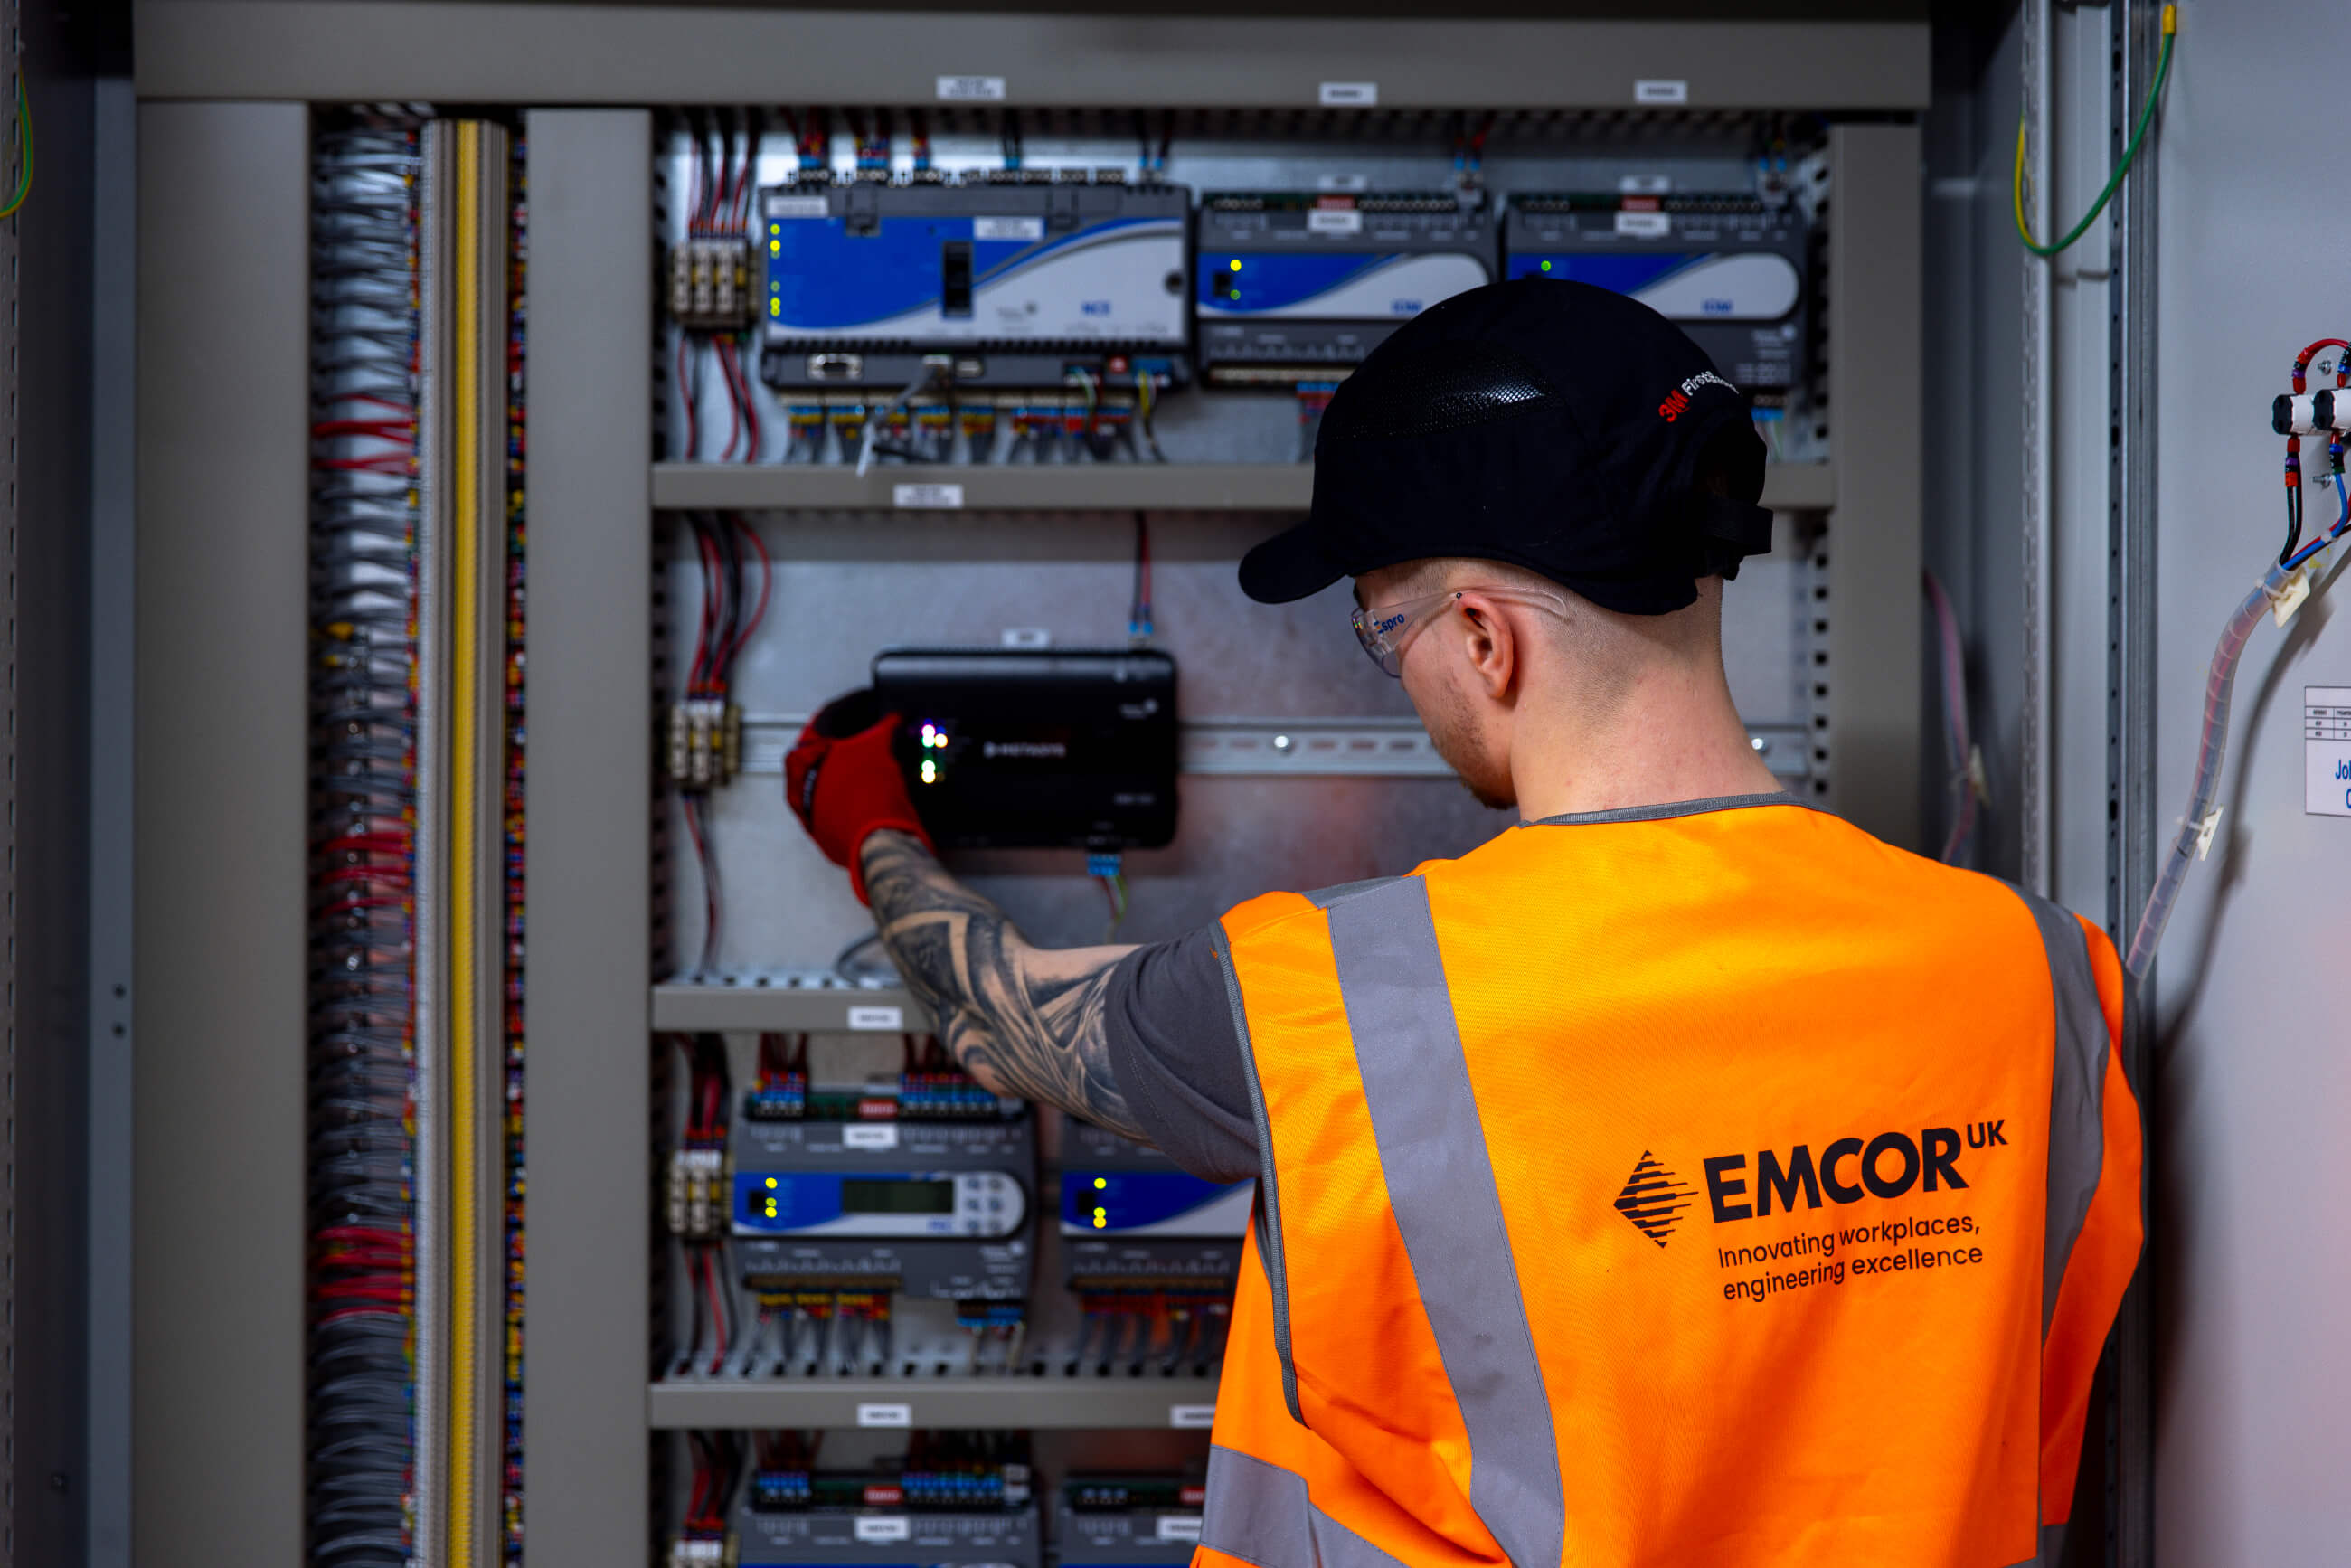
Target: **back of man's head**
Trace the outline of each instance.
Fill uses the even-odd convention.
[[[1250,552],[1240,580],[1249,596],[1273,603],[1302,597],[1339,579],[1429,558],[1470,557],[1531,570],[1613,612],[1665,615],[1691,604],[1700,578],[1735,576],[1741,558],[1770,549],[1771,516],[1757,505],[1763,476],[1763,446],[1753,432],[1747,402],[1685,334],[1645,304],[1588,285],[1531,278],[1475,289],[1441,303],[1395,331],[1337,391],[1321,425],[1312,507],[1306,522]]]

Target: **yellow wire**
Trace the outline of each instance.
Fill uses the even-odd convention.
[[[451,1332],[446,1560],[451,1568],[472,1568],[475,1536],[475,1435],[477,1413],[475,1134],[479,1110],[475,1087],[476,923],[475,917],[477,780],[480,740],[475,719],[475,688],[480,675],[478,538],[482,522],[476,503],[478,390],[474,371],[480,356],[481,283],[478,251],[482,126],[462,121],[457,128],[455,320],[447,384],[453,395],[451,486],[454,646],[448,697],[452,707],[450,955]]]
[[[2026,120],[2020,114],[2012,180],[2013,217],[2017,232],[2027,249],[2046,259],[2061,253],[2076,242],[2100,215],[2132,165],[2149,128],[2170,68],[2178,25],[2176,4],[2166,4],[2161,15],[2160,34],[2163,41],[2155,76],[2133,133],[2109,179],[2083,218],[2062,238],[2045,246],[2034,238],[2025,209]]]

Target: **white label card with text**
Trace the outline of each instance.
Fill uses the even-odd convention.
[[[842,1126],[842,1147],[866,1150],[893,1150],[899,1146],[898,1128],[893,1123],[853,1123]]]
[[[911,1539],[911,1520],[904,1515],[884,1516],[863,1515],[855,1518],[853,1523],[854,1538],[861,1542],[902,1542]]]
[[[955,483],[902,483],[894,485],[893,491],[893,506],[902,509],[956,509],[965,507],[964,486]]]
[[[1214,1427],[1216,1406],[1212,1404],[1174,1405],[1169,1411],[1169,1427],[1179,1429],[1206,1429]]]
[[[895,1032],[904,1030],[904,1009],[896,1005],[851,1005],[847,1014],[847,1027],[853,1031],[874,1031]]]
[[[1688,102],[1688,84],[1687,79],[1645,78],[1635,82],[1635,102],[1646,105],[1681,105]]]
[[[856,1408],[857,1425],[861,1427],[906,1428],[912,1426],[911,1404],[903,1403],[860,1403]]]
[[[977,75],[940,75],[935,79],[935,98],[943,101],[1003,101],[1007,97],[1006,78],[1000,76]]]
[[[1374,81],[1326,81],[1320,84],[1318,102],[1323,107],[1373,107],[1378,104],[1378,84]]]
[[[2305,813],[2351,817],[2351,687],[2304,687]]]

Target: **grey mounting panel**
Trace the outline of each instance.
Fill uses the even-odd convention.
[[[136,1561],[159,1567],[298,1563],[303,1551],[308,826],[308,115],[302,104],[144,104],[138,120],[139,224],[136,528],[135,994],[145,998],[135,1046],[133,1271],[133,1523]]]
[[[1914,373],[1923,350],[1921,158],[1919,131],[1910,124],[1842,124],[1832,127],[1828,362],[1836,484],[1826,538],[1829,641],[1825,674],[1832,791],[1823,803],[1892,844],[1922,851],[1920,805],[1923,521],[1921,397]]]
[[[762,1382],[658,1383],[645,1390],[646,1416],[653,1428],[852,1427],[899,1423],[894,1406],[904,1406],[904,1423],[917,1428],[1127,1429],[1207,1427],[1217,1392],[1215,1379],[1011,1376],[775,1379]]]
[[[529,1166],[528,1390],[524,1407],[525,1562],[532,1568],[643,1562],[650,1529],[643,1390],[652,1354],[648,1314],[651,896],[651,416],[646,387],[651,334],[652,118],[643,110],[532,111],[528,118],[530,268],[527,418],[529,470],[528,993],[525,1118]]]
[[[886,467],[861,476],[850,465],[758,465],[662,462],[653,467],[653,503],[660,508],[807,509],[830,511],[872,508],[1029,511],[1034,510],[1305,511],[1311,498],[1311,464],[1115,464],[1017,466],[1010,465]],[[1787,510],[1825,510],[1834,498],[1833,464],[1774,464],[1767,471],[1763,505]]]
[[[1107,15],[785,9],[758,6],[481,4],[447,0],[169,0],[135,8],[133,45],[141,97],[606,103],[998,101],[1018,106],[1317,109],[1334,99],[1323,89],[1374,87],[1380,109],[1629,109],[1644,103],[1701,110],[1914,110],[1928,104],[1929,32],[1924,21],[1699,21],[1184,16],[1181,5],[1145,16],[1106,5]]]

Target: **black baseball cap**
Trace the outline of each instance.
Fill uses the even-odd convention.
[[[1770,549],[1771,515],[1760,507],[1765,449],[1752,429],[1750,403],[1687,336],[1652,308],[1605,288],[1564,280],[1525,278],[1474,288],[1426,310],[1375,348],[1332,397],[1320,428],[1309,518],[1252,549],[1239,565],[1242,590],[1259,602],[1294,601],[1344,578],[1422,558],[1463,557],[1505,561],[1548,577],[1608,610],[1665,614],[1694,602],[1698,577],[1735,577],[1740,559]],[[1729,479],[1728,496],[1698,492],[1695,474],[1708,451]]]

